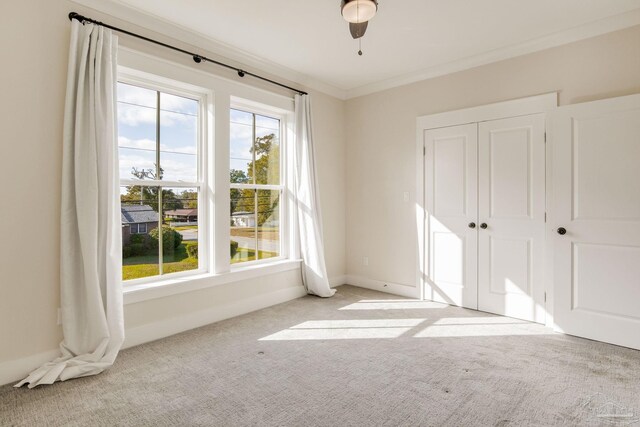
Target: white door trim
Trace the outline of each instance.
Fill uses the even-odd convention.
[[[425,148],[424,141],[424,134],[426,130],[459,125],[539,113],[547,113],[557,108],[558,92],[550,93],[452,111],[439,113],[417,117],[416,124],[416,220],[417,240],[417,268],[416,275],[420,298],[424,300],[426,239],[424,225],[426,216],[425,201],[425,188],[424,184],[425,172],[424,152]],[[552,312],[552,307],[547,301],[547,325],[553,319]],[[548,283],[545,283],[545,291],[549,291]]]
[[[547,112],[556,108],[558,95],[556,91],[545,94],[473,107],[423,116],[417,117],[417,125],[419,129],[432,129],[486,121]]]

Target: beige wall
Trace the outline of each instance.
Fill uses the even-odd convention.
[[[0,55],[2,59],[0,117],[2,156],[0,160],[0,198],[2,205],[0,216],[2,243],[0,247],[0,364],[55,349],[62,338],[61,329],[56,323],[59,300],[59,222],[63,108],[66,83],[66,72],[70,26],[67,13],[74,11],[117,24],[121,22],[66,0],[29,0],[25,1],[4,1],[1,6]],[[345,274],[345,172],[344,102],[321,93],[312,93],[321,198],[323,206],[326,253],[330,277],[339,277]],[[221,313],[232,304],[300,287],[300,274],[294,271],[129,305],[125,307],[126,330],[199,313],[208,313],[200,318],[213,318],[218,307]],[[120,43],[195,67],[191,60],[143,43],[130,42],[123,36]],[[233,72],[219,72],[223,76],[236,79]],[[166,37],[139,30],[154,37],[168,41]]]
[[[561,105],[640,92],[640,26],[580,42],[343,102],[321,93],[314,93],[313,107],[328,270],[331,278],[346,274],[410,285],[415,283],[415,146],[415,120],[417,116],[559,90]],[[59,299],[59,215],[62,123],[69,31],[66,14],[73,10],[118,24],[115,20],[65,0],[4,1],[1,7],[0,56],[2,60],[0,116],[2,155],[0,159],[2,244],[0,248],[0,364],[54,349],[62,337],[56,322]],[[274,277],[231,284],[129,305],[125,309],[127,329],[136,328],[196,313],[215,311],[234,302],[298,286],[298,275],[287,272]],[[123,38],[121,43],[192,66],[189,58],[177,58],[174,54]],[[369,267],[362,266],[362,256],[369,256]],[[410,202],[403,202],[404,191],[410,192]],[[219,71],[220,75],[235,78],[234,73]],[[139,30],[162,40],[167,38]]]
[[[417,243],[415,219],[416,181],[415,153],[416,149],[416,117],[430,114],[555,91],[559,91],[559,103],[563,105],[640,92],[640,25],[628,29],[590,39],[385,91],[347,101],[347,272],[352,276],[414,286],[416,281],[416,257]],[[410,192],[410,202],[403,202],[403,192]],[[365,255],[369,258],[369,266],[364,266],[362,260]]]

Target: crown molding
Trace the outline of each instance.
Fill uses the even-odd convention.
[[[538,38],[449,62],[366,85],[346,90],[257,56],[233,47],[205,35],[125,4],[117,0],[70,0],[71,2],[130,23],[167,36],[181,42],[196,46],[236,63],[243,68],[251,69],[273,75],[312,90],[318,91],[342,100],[347,100],[437,77],[524,55],[635,26],[640,24],[640,8],[631,11],[594,21]]]
[[[393,88],[441,76],[512,58],[536,52],[623,29],[640,24],[640,8],[634,10],[595,21],[521,43],[493,50],[485,53],[464,58],[411,73],[351,89],[346,91],[346,99],[351,99]]]
[[[70,0],[70,2],[92,9],[98,12],[166,36],[176,40],[199,48],[236,63],[240,67],[252,71],[270,74],[312,90],[318,91],[342,100],[346,100],[346,91],[323,81],[311,77],[258,56],[241,50],[183,26],[174,23],[160,17],[122,3],[117,0]]]

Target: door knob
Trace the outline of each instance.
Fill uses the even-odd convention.
[[[476,224],[473,222],[472,222],[468,224],[468,227],[472,229],[476,228]]]
[[[481,223],[480,228],[485,229],[489,226],[485,223]]]
[[[557,229],[557,233],[561,235],[565,235],[567,231],[565,228],[561,227]]]

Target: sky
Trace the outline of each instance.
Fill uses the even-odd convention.
[[[252,152],[251,154],[252,138],[253,114],[235,109],[230,110],[230,169],[242,170],[246,174],[248,171],[248,163],[252,161]],[[262,137],[274,133],[279,136],[279,120],[259,115],[255,115],[256,127],[256,137]]]
[[[134,179],[132,168],[155,170],[156,156],[156,141],[157,91],[122,83],[118,83],[118,136],[120,171],[120,179]],[[197,178],[197,153],[198,101],[187,98],[164,93],[160,93],[160,165],[163,170],[163,180],[195,182]],[[230,168],[248,172],[248,164],[251,160],[253,114],[232,109],[230,128]],[[256,136],[260,137],[273,133],[279,134],[279,120],[255,114]]]
[[[133,167],[155,170],[156,154],[156,118],[157,92],[130,85],[118,83],[118,119],[120,175],[121,179],[134,178],[131,172]],[[160,164],[164,172],[163,179],[174,181],[197,181],[197,153],[198,101],[182,97],[160,93]]]

